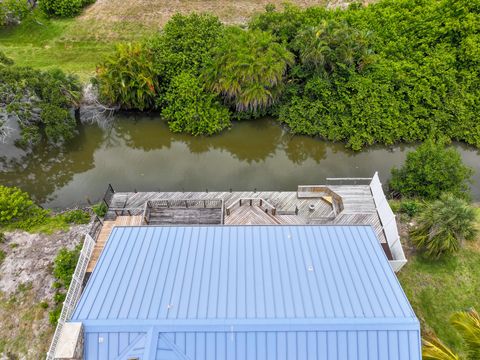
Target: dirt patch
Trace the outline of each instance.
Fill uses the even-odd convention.
[[[227,0],[119,0],[97,0],[96,3],[89,7],[81,18],[85,20],[100,20],[104,22],[117,22],[121,21],[134,22],[140,22],[145,25],[160,28],[170,19],[173,14],[178,13],[205,12],[217,15],[223,22],[231,24],[240,24],[244,23],[254,14],[263,11],[267,4],[274,4],[280,9],[285,2],[284,0],[239,0],[237,1]],[[297,0],[291,2],[301,7],[318,6],[325,6],[333,8],[338,7],[345,7],[354,0]],[[367,0],[365,3],[372,2]]]
[[[54,329],[49,322],[49,312],[53,306],[53,297],[54,291],[52,287],[54,280],[52,273],[52,265],[54,259],[61,247],[72,248],[82,240],[88,225],[73,226],[69,231],[60,232],[50,235],[34,234],[18,231],[6,234],[5,241],[0,245],[0,249],[5,252],[6,256],[0,268],[0,358],[39,359],[44,357],[49,345]]]

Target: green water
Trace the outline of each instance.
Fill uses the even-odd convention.
[[[231,130],[218,136],[208,138],[174,134],[159,120],[145,115],[122,115],[117,116],[113,128],[104,131],[97,126],[83,126],[77,139],[65,149],[53,150],[49,147],[39,147],[33,154],[26,154],[11,145],[0,145],[0,183],[18,186],[32,194],[36,200],[48,207],[59,208],[85,204],[89,201],[94,202],[100,199],[110,182],[116,191],[151,190],[173,191],[236,190],[295,190],[298,184],[323,184],[326,177],[370,177],[377,170],[383,182],[387,181],[391,167],[402,165],[407,150],[414,147],[399,146],[391,148],[379,147],[356,153],[347,150],[340,144],[333,144],[309,137],[291,136],[273,121],[268,119],[236,123]],[[465,162],[476,170],[472,191],[476,200],[480,200],[480,158],[478,150],[457,144]]]

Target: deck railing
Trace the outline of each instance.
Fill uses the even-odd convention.
[[[363,177],[357,177],[355,178],[351,177],[353,178],[326,178],[326,184],[329,185],[368,185],[371,183],[372,179],[371,177],[361,178]]]
[[[162,199],[160,200],[150,200],[146,202],[143,211],[143,221],[147,224],[149,224],[151,215],[157,209],[163,209],[167,208],[178,209],[187,209],[191,208],[198,209],[206,208],[211,209],[220,209],[222,215],[221,222],[223,225],[224,201],[221,199]]]
[[[382,185],[377,172],[370,183],[370,187],[380,221],[382,225],[382,229],[384,233],[393,257],[389,262],[392,268],[397,273],[407,262],[400,240],[397,227],[395,214],[393,212],[390,207],[383,191]]]
[[[236,201],[226,208],[226,214],[230,216],[231,210],[232,210],[236,207],[240,207],[244,205],[253,206],[257,206],[263,209],[266,213],[270,213],[272,215],[276,215],[276,211],[277,211],[276,207],[269,203],[269,202],[262,198],[241,198]]]
[[[46,359],[50,360],[54,359],[56,349],[65,323],[70,320],[81,294],[87,267],[91,257],[95,244],[96,238],[91,238],[90,233],[86,234],[76,267],[60,314],[56,328]],[[96,231],[92,232],[97,235]]]
[[[111,203],[114,196],[115,192],[111,184],[109,184],[107,188],[106,192],[103,198],[103,201],[107,207],[109,207]]]

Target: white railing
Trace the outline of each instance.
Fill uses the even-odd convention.
[[[391,209],[386,198],[377,172],[375,174],[370,184],[371,191],[382,226],[386,239],[392,254],[393,260],[389,261],[392,268],[397,273],[407,262],[400,240],[395,215]]]
[[[64,324],[71,318],[81,294],[84,279],[89,261],[95,245],[95,241],[88,233],[85,237],[82,249],[69,287],[67,293],[57,325],[46,359],[50,360],[54,359],[56,349]]]

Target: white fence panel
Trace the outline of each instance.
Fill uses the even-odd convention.
[[[403,251],[398,232],[395,215],[391,209],[386,198],[377,172],[375,174],[370,184],[371,190],[377,210],[387,242],[390,248],[394,260],[389,261],[392,268],[396,273],[405,265],[407,261]]]
[[[74,311],[82,291],[82,287],[88,264],[95,245],[95,241],[88,233],[85,237],[82,249],[75,270],[72,280],[67,293],[57,325],[46,359],[50,360],[54,359],[55,351],[64,325],[71,317]]]

